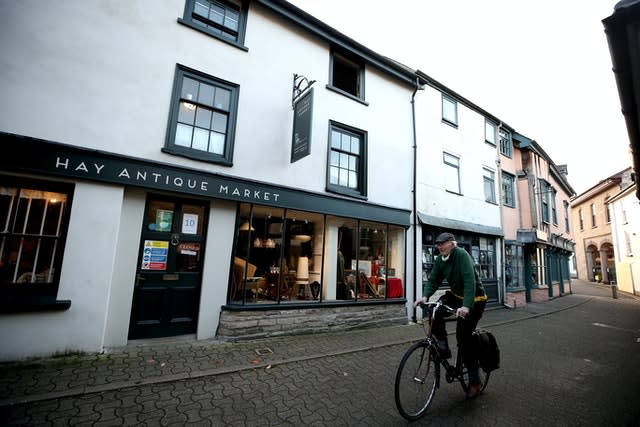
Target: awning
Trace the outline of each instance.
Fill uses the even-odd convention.
[[[504,234],[501,228],[487,225],[479,224],[433,216],[418,212],[417,214],[419,221],[423,224],[448,229],[466,231],[481,234],[497,236],[502,237]]]

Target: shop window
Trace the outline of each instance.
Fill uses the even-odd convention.
[[[354,58],[348,55],[335,52],[331,53],[331,84],[329,88],[337,90],[342,93],[358,99],[356,100],[364,101],[364,66]]]
[[[480,278],[484,280],[492,280],[496,278],[495,244],[493,239],[489,238],[480,237],[472,239],[471,255],[479,272]]]
[[[329,191],[354,196],[366,196],[366,162],[367,142],[366,133],[362,131],[332,122],[330,125],[330,138],[329,165],[327,189]]]
[[[16,302],[15,297],[21,297],[20,304],[28,303],[29,298],[49,297],[54,301],[57,294],[59,277],[69,218],[72,189],[71,185],[31,180],[20,180],[0,175],[0,285],[2,289],[2,306],[10,302]]]
[[[176,79],[166,144],[163,151],[169,153],[194,159],[227,165],[231,165],[234,140],[238,92],[238,86],[182,67],[178,65],[176,73]]]
[[[510,244],[505,244],[505,284],[507,288],[518,288],[524,286],[522,279],[524,274],[523,263],[523,257],[522,246]]]
[[[188,0],[185,2],[184,17],[177,19],[180,23],[224,41],[243,48],[247,11],[240,1],[220,0]]]
[[[234,254],[230,275],[229,303],[233,305],[286,304],[311,304],[332,301],[358,302],[402,297],[404,293],[403,284],[405,254],[404,249],[405,228],[380,223],[362,222],[352,219],[329,217],[320,214],[242,203],[239,208]]]

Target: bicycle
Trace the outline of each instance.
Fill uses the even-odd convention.
[[[455,310],[440,301],[434,302],[421,303],[420,307],[427,313],[427,320],[423,324],[426,334],[426,338],[412,345],[403,356],[399,365],[395,381],[395,398],[397,409],[403,417],[411,421],[421,418],[425,413],[435,396],[436,391],[440,387],[441,365],[444,369],[447,384],[458,380],[466,394],[469,387],[468,369],[464,365],[461,351],[457,351],[455,366],[451,365],[447,358],[441,357],[436,338],[432,336],[432,323],[435,311],[444,310],[449,313],[455,315]],[[478,368],[481,387],[480,392],[484,391],[489,381],[490,373]],[[456,317],[444,321],[455,321]]]

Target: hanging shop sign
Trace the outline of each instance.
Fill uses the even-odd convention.
[[[307,93],[297,99],[294,105],[294,113],[293,132],[291,156],[291,164],[310,154],[311,135],[312,127],[313,93],[313,89],[310,89]]]

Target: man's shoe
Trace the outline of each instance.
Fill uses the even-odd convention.
[[[476,397],[481,393],[481,388],[482,390],[481,384],[470,384],[467,391],[466,396],[467,399],[472,399]]]

